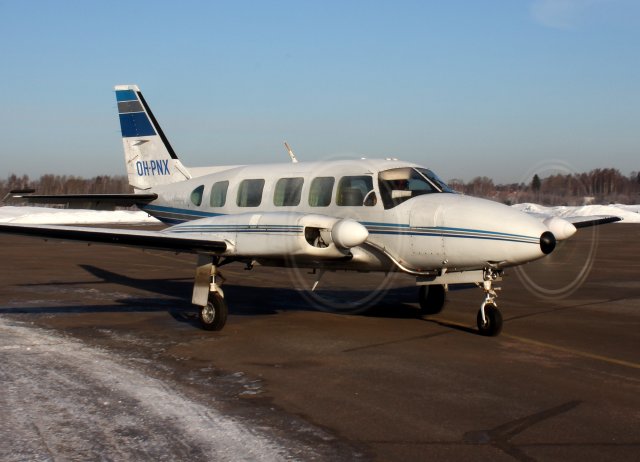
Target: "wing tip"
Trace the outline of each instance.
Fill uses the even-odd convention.
[[[577,229],[605,224],[617,222],[624,220],[620,217],[614,216],[607,216],[605,217],[597,218],[589,220],[578,222],[574,222],[573,224]]]

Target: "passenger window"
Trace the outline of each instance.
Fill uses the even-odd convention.
[[[261,204],[262,194],[265,182],[265,179],[247,179],[249,180],[244,180],[240,183],[237,196],[237,205],[240,207],[256,207]]]
[[[342,206],[363,206],[361,205],[371,206],[375,205],[377,201],[373,187],[372,176],[352,176],[342,177],[338,185],[337,200],[337,205]]]
[[[196,206],[200,206],[202,202],[203,193],[204,189],[204,185],[201,185],[194,189],[191,194],[190,197],[191,202]]]
[[[226,199],[229,182],[227,181],[221,181],[213,184],[210,195],[210,207],[222,207],[226,204]]]
[[[299,206],[304,178],[281,178],[276,184],[274,195],[274,206]]]
[[[333,188],[335,181],[334,177],[317,177],[312,180],[309,193],[309,205],[315,207],[325,207],[330,205],[331,201]]]

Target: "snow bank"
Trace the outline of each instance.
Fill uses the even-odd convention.
[[[133,224],[146,223],[160,223],[156,219],[141,211],[98,211],[79,209],[59,209],[40,207],[25,207],[5,206],[0,208],[0,223],[45,224],[86,224],[121,223]],[[525,212],[547,217],[555,216],[559,217],[592,216],[617,216],[623,219],[620,223],[640,223],[640,205],[628,205],[616,204],[603,206],[599,205],[591,205],[574,207],[566,206],[546,207],[541,205],[529,203],[523,203],[512,206]]]
[[[640,223],[640,205],[624,205],[620,204],[602,205],[568,206],[562,206],[546,207],[541,205],[530,203],[514,204],[513,207],[525,212],[547,217],[557,216],[561,218],[583,216],[616,216],[622,219],[621,223]]]
[[[100,211],[80,209],[61,209],[41,207],[26,207],[4,206],[0,208],[0,223],[43,224],[92,224],[115,223],[137,224],[142,223],[159,223],[159,221],[142,211],[126,211],[122,210],[112,211]]]

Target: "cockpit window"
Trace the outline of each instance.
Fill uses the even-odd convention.
[[[455,193],[456,192],[452,189],[432,171],[428,169],[422,168],[416,168],[417,172],[418,171],[434,184],[438,188],[439,188],[441,192]]]
[[[385,209],[389,209],[398,205],[413,197],[426,194],[444,192],[451,192],[450,188],[443,182],[431,171],[426,169],[417,169],[409,167],[401,167],[380,172],[378,176],[379,187],[382,200]]]

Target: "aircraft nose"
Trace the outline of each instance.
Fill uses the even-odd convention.
[[[549,231],[545,231],[540,238],[540,248],[542,252],[546,255],[550,254],[555,248],[556,244],[556,239],[553,233]]]

